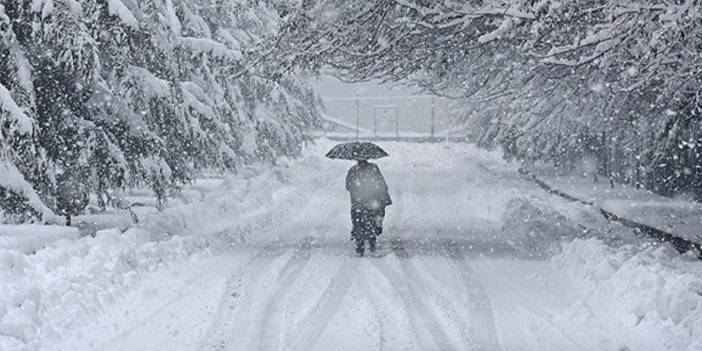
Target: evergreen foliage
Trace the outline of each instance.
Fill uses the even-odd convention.
[[[149,185],[161,199],[172,189],[190,180],[202,169],[235,169],[238,165],[255,160],[297,155],[305,139],[304,132],[318,122],[317,101],[311,89],[295,73],[281,74],[276,58],[269,55],[278,35],[280,20],[287,6],[262,1],[174,0],[13,0],[0,3],[0,206],[6,217],[16,221],[49,220],[57,216],[58,190],[62,182],[81,184],[86,192],[95,193],[104,207],[111,199],[114,191],[130,187]]]

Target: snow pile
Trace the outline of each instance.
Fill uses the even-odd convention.
[[[175,235],[209,235],[218,236],[219,234],[239,231],[234,229],[239,224],[243,225],[245,221],[242,217],[254,212],[270,199],[270,193],[264,190],[273,187],[272,179],[264,179],[272,176],[268,172],[260,177],[255,177],[253,167],[245,170],[240,174],[241,178],[228,178],[222,186],[231,194],[237,194],[228,196],[206,196],[204,201],[191,203],[167,208],[162,212],[146,219],[148,223],[145,227],[157,237],[165,237]],[[203,206],[205,201],[208,206]]]
[[[222,189],[226,189],[226,197],[218,192],[209,193],[203,200],[169,208],[153,217],[145,219],[149,223],[143,227],[158,238],[176,235],[205,235],[218,245],[237,245],[260,240],[266,241],[282,239],[294,240],[294,238],[260,237],[260,229],[267,227],[274,227],[293,219],[299,219],[299,208],[310,200],[308,195],[313,191],[304,187],[313,187],[320,183],[329,181],[325,172],[320,172],[320,165],[331,163],[322,161],[320,156],[309,156],[296,161],[292,167],[289,160],[279,160],[277,166],[253,166],[241,170],[237,176],[226,179],[222,185]],[[295,183],[298,189],[291,191],[284,186]],[[338,201],[348,201],[344,198]]]
[[[107,229],[118,229],[123,232],[135,224],[134,218],[123,211],[107,211],[100,213],[94,213],[81,215],[73,217],[72,222],[72,226],[78,229],[81,236],[94,236],[99,231]],[[154,208],[148,208],[153,210],[153,212],[157,212],[158,210]],[[136,215],[136,211],[133,211]]]
[[[502,236],[516,251],[528,257],[540,257],[554,253],[554,244],[566,239],[575,237],[582,233],[583,229],[579,228],[571,221],[561,214],[541,204],[537,205],[537,200],[523,197],[517,197],[508,202],[503,218]]]
[[[699,350],[702,346],[702,267],[697,259],[680,255],[668,245],[632,244],[615,247],[609,246],[599,239],[576,239],[562,246],[562,251],[551,259],[556,268],[565,272],[582,285],[573,290],[578,292],[577,302],[564,312],[564,321],[593,319],[609,321],[614,324],[623,325],[631,337],[628,347],[633,350],[653,349],[688,350]]]
[[[27,254],[32,253],[44,248],[54,242],[63,239],[75,239],[79,237],[78,229],[72,227],[43,225],[0,225],[0,250],[12,250]]]
[[[184,258],[201,251],[208,245],[201,237],[176,237],[171,240],[156,242],[151,241],[148,232],[132,229],[124,233],[114,230],[100,231],[95,238],[86,237],[68,244],[49,248],[39,251],[34,255],[23,255],[17,251],[0,250],[0,290],[4,291],[0,296],[0,350],[29,350],[37,347],[33,344],[44,337],[57,335],[68,328],[77,326],[82,316],[99,312],[102,306],[112,301],[136,281],[141,273],[154,270],[162,264]]]
[[[0,333],[0,350],[34,350],[47,341],[59,338],[70,330],[74,330],[90,316],[100,314],[106,305],[124,294],[139,281],[144,274],[190,257],[204,257],[218,250],[247,241],[255,233],[290,219],[305,201],[309,201],[309,196],[305,191],[293,193],[280,189],[293,182],[325,176],[316,174],[320,166],[320,156],[300,160],[294,166],[282,159],[277,166],[261,165],[244,168],[236,175],[221,181],[198,184],[196,188],[201,191],[200,200],[174,206],[145,217],[140,228],[132,228],[123,233],[119,229],[99,230],[95,236],[46,244],[50,238],[77,237],[75,230],[65,236],[49,234],[54,227],[22,227],[32,231],[32,235],[21,236],[37,241],[20,246],[15,243],[11,246],[0,245]],[[22,253],[37,250],[33,255]]]

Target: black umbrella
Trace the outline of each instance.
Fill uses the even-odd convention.
[[[336,145],[326,154],[326,157],[334,159],[361,160],[377,159],[389,156],[387,152],[377,145],[369,142],[349,142]]]

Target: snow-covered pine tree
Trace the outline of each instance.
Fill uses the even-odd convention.
[[[54,218],[54,213],[46,206],[37,189],[48,190],[51,180],[46,174],[48,160],[45,151],[36,143],[39,126],[36,117],[36,101],[34,97],[34,84],[32,80],[32,69],[24,49],[13,26],[12,16],[20,10],[15,6],[7,7],[0,3],[0,205],[5,217],[15,221],[25,221],[35,218],[50,220]],[[26,32],[19,32],[19,36],[26,35]]]
[[[317,122],[317,101],[302,80],[290,78],[270,53],[282,14],[287,7],[273,2],[251,1],[179,0],[106,0],[92,1],[70,0],[39,1],[19,0],[3,5],[0,18],[0,75],[2,106],[2,163],[6,181],[1,184],[3,213],[27,213],[15,220],[52,217],[61,184],[79,184],[81,189],[98,195],[100,207],[105,207],[113,198],[113,193],[128,187],[149,185],[160,198],[204,169],[234,169],[244,162],[297,154],[304,139],[304,131]]]

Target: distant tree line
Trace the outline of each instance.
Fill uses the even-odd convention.
[[[162,0],[11,0],[0,3],[0,214],[8,220],[21,221],[53,219],[64,202],[63,192],[90,192],[104,208],[113,198],[114,191],[139,186],[150,186],[160,198],[194,178],[201,169],[230,169],[255,160],[271,160],[284,155],[298,155],[305,138],[305,131],[318,122],[317,102],[313,91],[292,72],[283,74],[272,50],[279,39],[280,21],[290,9],[286,3],[275,1]]]
[[[570,168],[582,157],[596,159],[599,174],[611,179],[668,194],[687,191],[702,200],[702,2],[692,0],[508,0],[490,1],[468,0],[303,0],[286,22],[283,31],[287,36],[279,50],[290,68],[302,65],[312,70],[331,65],[346,80],[357,81],[373,78],[389,81],[409,81],[435,93],[458,99],[465,121],[478,131],[478,144],[486,147],[503,146],[507,157],[528,161],[548,161],[560,167]]]

